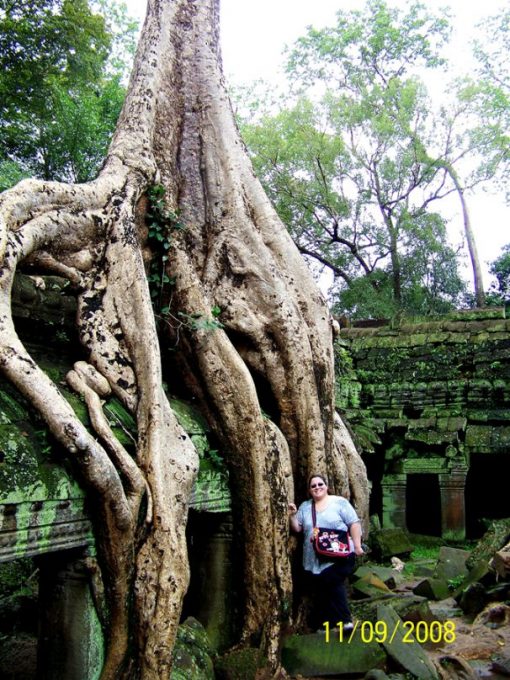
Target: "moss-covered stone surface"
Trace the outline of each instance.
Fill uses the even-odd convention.
[[[339,365],[340,373],[336,404],[345,413],[354,429],[359,443],[365,452],[373,451],[382,436],[393,433],[393,449],[389,467],[398,468],[402,460],[418,459],[424,455],[446,457],[450,468],[464,461],[474,452],[489,453],[510,451],[510,320],[506,319],[504,309],[459,313],[433,321],[406,323],[397,326],[342,328],[338,342],[340,357]]]
[[[375,490],[380,495],[379,508],[384,526],[406,526],[406,489],[410,475],[435,475],[439,481],[441,500],[441,535],[452,540],[461,539],[466,535],[462,504],[467,478],[474,461],[485,472],[497,461],[499,471],[505,467],[501,457],[510,455],[510,320],[506,319],[504,308],[459,312],[437,319],[403,321],[389,325],[366,325],[341,329],[336,345],[337,371],[337,406],[350,424],[368,467]],[[495,472],[493,479],[494,495],[502,496],[500,473]],[[479,519],[503,517],[503,509],[495,513],[480,511]],[[471,492],[474,503],[477,490],[475,480]],[[487,471],[487,478],[478,481],[486,487],[490,476]]]
[[[209,642],[205,629],[196,619],[190,617],[179,626],[176,641],[173,652],[173,666],[169,680],[215,680],[213,661],[214,653]]]
[[[363,674],[375,668],[381,668],[385,666],[386,654],[376,641],[363,641],[356,630],[353,636],[346,636],[341,642],[338,634],[331,633],[329,638],[323,634],[301,635],[291,636],[284,641],[282,651],[282,663],[287,672],[292,675],[300,673],[304,677],[354,675]]]
[[[44,422],[34,413],[25,400],[6,380],[0,377],[0,561],[93,544],[92,530],[86,507],[86,493],[69,457],[49,433]],[[195,509],[213,512],[227,512],[230,507],[228,477],[221,453],[210,447],[206,423],[193,406],[177,399],[171,399],[172,406],[181,424],[188,433],[196,446],[201,462],[199,475],[194,488],[191,504]],[[31,343],[28,348],[43,370],[50,375],[85,426],[91,428],[85,404],[65,385],[65,376],[72,364],[69,356],[59,352],[50,354],[46,347]],[[129,452],[133,452],[137,434],[134,419],[116,398],[112,397],[104,403],[104,411],[116,436]]]

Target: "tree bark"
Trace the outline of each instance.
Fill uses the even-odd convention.
[[[128,93],[103,169],[94,183],[73,186],[32,180],[22,182],[0,198],[1,253],[0,367],[41,413],[54,435],[67,449],[98,503],[97,533],[110,612],[107,658],[102,678],[133,677],[154,680],[168,676],[180,612],[189,577],[185,536],[188,502],[199,463],[194,447],[181,429],[162,390],[161,345],[174,347],[173,378],[198,400],[227,457],[235,517],[244,538],[244,606],[241,643],[259,644],[276,671],[281,629],[290,622],[292,586],[288,541],[287,503],[296,495],[303,500],[309,473],[329,474],[333,490],[351,497],[365,523],[369,512],[365,469],[343,423],[335,416],[331,320],[327,306],[298,252],[255,177],[234,121],[222,74],[218,32],[219,6],[218,0],[150,0]],[[67,276],[79,290],[78,326],[89,364],[78,364],[68,381],[89,403],[98,440],[85,431],[57,389],[29,357],[16,335],[10,314],[10,288],[17,265],[28,258]],[[144,192],[154,183],[164,185],[167,203],[185,228],[173,234],[166,267],[174,285],[168,295],[169,311],[162,335],[158,338],[145,270]],[[113,442],[100,412],[98,394],[111,389],[137,418],[138,436],[135,462]],[[221,328],[214,320],[211,309],[220,308]],[[134,614],[129,616],[130,594],[134,593]]]
[[[480,263],[474,234],[471,223],[470,215],[463,188],[458,176],[454,169],[450,164],[445,162],[443,166],[451,178],[460,201],[462,209],[464,231],[466,238],[473,276],[473,280],[476,306],[480,308],[485,307],[485,293],[483,283],[482,271]]]

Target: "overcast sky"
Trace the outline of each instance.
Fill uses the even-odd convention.
[[[262,77],[271,78],[276,75],[282,62],[281,54],[285,45],[291,43],[305,32],[307,26],[323,27],[334,20],[336,11],[361,8],[364,4],[361,0],[221,0],[221,27],[223,56],[226,75],[238,81],[244,81]],[[484,17],[493,15],[508,4],[508,0],[427,0],[425,4],[432,11],[448,5],[453,11],[455,31],[454,36],[456,53],[462,54],[462,46],[469,38],[475,24]],[[125,0],[132,13],[141,19],[145,16],[146,0]],[[405,6],[404,0],[389,0],[390,5]]]
[[[228,82],[240,83],[258,79],[273,80],[281,77],[284,47],[291,44],[306,31],[308,24],[318,28],[333,23],[337,9],[359,9],[365,4],[360,0],[221,0],[221,29],[224,69]],[[480,258],[484,265],[499,255],[502,246],[510,242],[510,210],[499,197],[481,192],[470,200],[473,225],[475,229]],[[450,59],[461,68],[469,58],[468,42],[474,33],[476,24],[485,17],[494,15],[507,6],[508,0],[449,0],[427,0],[426,5],[432,11],[448,5],[452,10],[454,31]],[[145,0],[125,0],[132,14],[143,19],[146,5]],[[462,223],[459,209],[452,205],[454,224],[452,231],[453,239],[458,241]],[[389,0],[389,5],[402,6],[407,4],[402,0]]]

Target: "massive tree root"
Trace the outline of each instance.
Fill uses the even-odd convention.
[[[287,502],[304,495],[309,472],[328,473],[334,489],[352,498],[365,521],[368,506],[365,470],[346,430],[334,413],[332,339],[328,309],[297,251],[258,183],[238,134],[223,83],[218,43],[218,0],[150,0],[126,102],[103,169],[95,182],[74,186],[27,180],[0,198],[2,265],[0,273],[0,366],[5,373],[40,412],[54,435],[69,453],[98,504],[97,533],[109,607],[109,644],[103,679],[129,675],[153,680],[168,677],[177,624],[189,577],[184,533],[189,498],[198,463],[194,448],[176,420],[162,390],[161,355],[144,265],[143,193],[156,182],[164,187],[167,202],[185,227],[172,241],[166,267],[174,284],[169,294],[165,341],[175,346],[175,366],[190,395],[197,397],[228,458],[235,518],[247,538],[244,563],[245,607],[240,641],[259,644],[276,669],[281,626],[290,620],[292,587],[288,545]],[[23,261],[67,277],[79,292],[78,328],[89,362],[78,364],[67,379],[88,403],[97,440],[84,429],[55,385],[37,367],[15,334],[10,307],[10,291],[15,270]],[[99,402],[111,389],[135,416],[139,430],[135,460],[113,439]],[[205,323],[179,324],[178,334],[172,318],[201,320]],[[129,617],[129,595],[135,591],[135,612]],[[211,309],[220,310],[221,327],[212,320]],[[127,652],[130,638],[138,654],[132,659]]]

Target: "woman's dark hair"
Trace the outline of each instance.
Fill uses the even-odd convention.
[[[327,479],[322,475],[320,474],[313,474],[309,476],[308,481],[308,488],[310,488],[311,480],[314,478],[318,478],[322,480],[327,487],[328,485]]]

